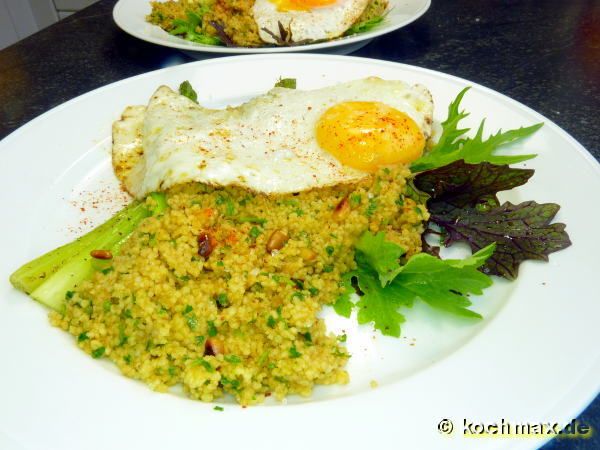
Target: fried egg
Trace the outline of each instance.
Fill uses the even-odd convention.
[[[254,19],[258,26],[260,38],[267,43],[280,43],[274,35],[281,38],[280,27],[288,34],[289,43],[310,40],[326,40],[335,38],[340,36],[354,24],[364,11],[370,0],[256,0],[253,7],[253,13]]]
[[[431,95],[425,87],[371,77],[314,90],[304,91],[278,87],[239,106],[222,109],[206,109],[163,85],[153,95],[146,107],[136,106],[127,108],[119,121],[113,123],[113,165],[117,176],[132,195],[141,198],[153,191],[163,190],[174,185],[193,181],[222,186],[235,185],[266,194],[298,192],[315,188],[360,181],[381,167],[409,163],[420,156],[431,133],[433,103]]]

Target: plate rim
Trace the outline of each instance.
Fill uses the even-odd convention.
[[[294,47],[282,47],[251,48],[210,46],[186,41],[182,39],[182,43],[170,42],[141,33],[131,29],[123,19],[122,10],[125,4],[133,0],[118,0],[112,11],[113,22],[123,31],[136,38],[153,44],[199,54],[208,53],[235,55],[252,54],[300,53],[301,52],[322,51],[354,45],[393,32],[410,24],[422,17],[429,9],[431,5],[431,0],[419,0],[423,5],[417,13],[406,20],[374,30],[348,37],[335,39],[331,41]]]

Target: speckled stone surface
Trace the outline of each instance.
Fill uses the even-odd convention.
[[[596,158],[600,160],[600,128],[598,124],[600,113],[600,0],[547,0],[543,1],[491,0],[434,0],[431,9],[421,19],[407,27],[377,39],[353,55],[395,61],[433,69],[468,79],[503,93],[538,111],[555,122],[586,147]],[[102,0],[96,4],[0,52],[0,138],[47,110],[72,98],[103,85],[135,75],[171,65],[192,61],[190,57],[176,51],[140,41],[120,31],[112,21],[112,10],[115,0]],[[547,449],[600,449],[600,399],[597,398],[579,418],[583,422],[591,425],[597,430],[590,440],[555,440],[546,445]]]

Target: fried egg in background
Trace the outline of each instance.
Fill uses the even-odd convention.
[[[354,24],[364,11],[370,0],[255,0],[253,11],[254,19],[258,26],[260,38],[265,42],[274,44],[278,42],[266,29],[279,36],[279,23],[287,31],[291,31],[291,39],[295,42],[307,40],[325,40],[339,37]]]
[[[382,167],[411,162],[420,156],[431,133],[433,107],[432,94],[423,86],[371,77],[314,90],[305,91],[278,87],[239,106],[222,109],[206,109],[163,85],[154,94],[146,107],[141,106],[129,107],[113,126],[113,165],[117,176],[132,195],[141,198],[153,191],[163,190],[174,185],[193,181],[222,186],[235,185],[266,194],[297,192],[314,188],[359,181]]]

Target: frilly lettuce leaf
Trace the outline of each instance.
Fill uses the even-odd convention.
[[[541,123],[504,132],[500,131],[484,140],[483,136],[485,119],[481,123],[474,138],[464,136],[471,129],[467,128],[459,128],[459,122],[470,114],[460,110],[460,103],[469,88],[464,88],[449,106],[447,119],[442,123],[442,133],[437,143],[420,158],[411,164],[411,171],[415,173],[445,166],[455,161],[462,160],[468,163],[474,163],[489,162],[495,164],[509,164],[521,162],[535,157],[535,154],[517,155],[500,155],[496,153],[507,145],[521,140],[535,133],[543,124]]]

